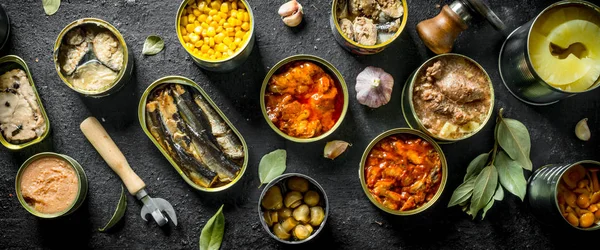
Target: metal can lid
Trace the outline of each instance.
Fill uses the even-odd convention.
[[[487,4],[486,4],[481,0],[463,0],[463,1],[469,8],[473,10],[473,12],[478,13],[488,21],[496,30],[500,31],[504,31],[506,28],[505,24],[502,21],[489,7]]]

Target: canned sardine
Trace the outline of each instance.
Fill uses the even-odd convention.
[[[75,21],[66,26],[57,37],[54,48],[54,56],[55,67],[59,76],[68,87],[81,94],[92,97],[102,97],[116,92],[128,82],[131,77],[133,66],[133,60],[122,35],[116,28],[104,20],[93,18],[84,18]]]

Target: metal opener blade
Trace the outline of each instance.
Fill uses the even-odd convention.
[[[169,202],[160,198],[151,198],[147,193],[145,189],[145,184],[137,174],[133,171],[122,153],[97,119],[93,117],[89,117],[81,123],[80,128],[82,132],[107,163],[112,170],[119,176],[127,188],[130,194],[135,195],[138,200],[142,201],[144,205],[141,211],[142,218],[147,221],[146,216],[150,214],[160,227],[167,224],[169,220],[161,212],[165,212],[172,221],[175,226],[177,226],[177,220],[175,211]]]

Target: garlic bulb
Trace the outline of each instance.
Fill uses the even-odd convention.
[[[393,77],[380,68],[368,66],[357,76],[356,81],[355,89],[357,93],[357,100],[362,104],[373,108],[377,108],[388,103],[391,97],[394,81]]]

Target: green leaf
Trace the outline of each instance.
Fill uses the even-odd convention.
[[[500,182],[504,188],[505,188],[511,193],[519,197],[523,202],[526,191],[527,183],[524,176],[523,170],[517,162],[513,160],[503,151],[499,151],[496,157],[495,162],[497,166]]]
[[[452,196],[448,205],[448,207],[452,207],[453,206],[458,205],[468,200],[471,196],[472,195],[475,181],[475,178],[470,178],[469,180],[463,183],[457,187]]]
[[[286,167],[286,159],[287,155],[286,150],[278,149],[263,156],[259,164],[259,168],[258,169],[259,173],[259,177],[262,184],[266,184],[275,178],[279,176],[285,171]]]
[[[147,37],[143,46],[142,54],[147,55],[154,55],[158,53],[163,50],[164,46],[164,42],[162,38],[158,36],[152,35]]]
[[[493,205],[494,203],[494,199],[490,199],[490,200],[483,209],[482,216],[482,220],[484,219],[487,212]]]
[[[469,210],[473,219],[475,218],[479,210],[480,210],[486,206],[492,198],[496,189],[498,182],[498,173],[494,165],[489,165],[482,170],[475,180],[473,193]]]
[[[60,6],[61,1],[59,0],[42,0],[43,7],[45,12],[47,15],[51,15],[55,14],[58,10]]]
[[[222,212],[223,204],[214,216],[208,220],[201,233],[199,243],[199,250],[218,250],[220,247],[223,239],[225,222],[225,218]]]
[[[489,156],[489,153],[483,153],[478,156],[470,162],[467,168],[467,171],[464,177],[463,181],[467,181],[470,177],[478,175],[486,164],[488,160]]]
[[[493,198],[494,198],[494,200],[498,201],[502,201],[504,197],[504,191],[502,187],[502,185],[498,185],[498,186]]]
[[[121,190],[121,195],[116,209],[108,223],[102,228],[99,229],[100,232],[104,232],[109,229],[113,227],[115,225],[121,220],[125,213],[127,206],[127,198],[124,189],[123,185],[121,185],[122,191]]]
[[[532,164],[530,158],[531,142],[529,133],[525,125],[518,121],[513,119],[504,118],[500,116],[497,131],[497,139],[498,143],[511,159],[515,160],[523,169],[532,170]]]

